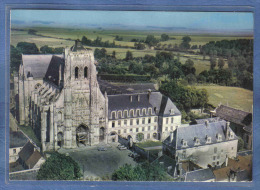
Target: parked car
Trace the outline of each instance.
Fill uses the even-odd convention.
[[[123,145],[119,145],[116,147],[120,150],[126,150],[128,148]]]
[[[98,149],[96,150],[101,151],[106,151],[108,149],[105,147],[98,147]]]

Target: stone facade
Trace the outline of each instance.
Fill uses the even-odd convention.
[[[21,125],[31,126],[42,143],[42,150],[55,150],[61,147],[68,148],[75,148],[81,145],[94,145],[102,142],[107,143],[117,141],[119,135],[126,137],[131,136],[131,141],[135,141],[137,132],[144,132],[144,138],[141,140],[150,139],[164,139],[172,129],[181,124],[181,114],[170,99],[157,92],[151,92],[128,95],[129,94],[111,95],[101,92],[97,78],[97,74],[93,52],[92,50],[83,48],[78,40],[72,48],[66,48],[64,54],[60,55],[22,55],[22,63],[20,66],[19,73],[14,79],[14,90],[17,97],[17,105],[18,114],[16,117]],[[167,125],[164,121],[164,116],[175,122],[167,128],[163,127]],[[134,100],[131,102],[131,96]],[[127,104],[126,98],[129,102]]]

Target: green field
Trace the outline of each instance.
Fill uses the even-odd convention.
[[[253,91],[248,90],[241,88],[235,87],[219,86],[215,85],[211,85],[209,86],[197,86],[195,87],[200,89],[204,88],[208,91],[209,97],[209,103],[213,105],[213,106],[217,106],[221,103],[228,106],[239,109],[249,112],[252,112],[253,98]]]
[[[37,30],[37,34],[40,34],[49,37],[44,37],[32,35],[29,35],[27,31],[30,28],[24,28],[26,31],[11,30],[11,45],[16,46],[18,42],[26,42],[35,43],[39,48],[45,45],[56,48],[57,47],[69,47],[75,44],[73,40],[80,39],[84,36],[92,40],[96,39],[98,36],[102,38],[102,41],[108,41],[112,43],[117,35],[123,37],[123,41],[115,41],[115,45],[128,46],[130,48],[106,48],[108,54],[112,54],[115,50],[117,59],[124,59],[127,51],[131,51],[134,57],[143,57],[145,54],[154,55],[156,54],[156,50],[151,49],[147,48],[143,50],[139,50],[133,49],[135,43],[130,41],[133,39],[145,40],[146,36],[150,34],[154,35],[157,39],[160,39],[161,34],[165,32],[145,31],[137,31],[115,30],[91,29],[76,29],[56,28],[38,27],[32,28]],[[195,62],[196,74],[198,74],[202,71],[211,69],[208,55],[204,61],[202,55],[196,55],[187,53],[177,52],[172,51],[174,55],[179,54],[181,63],[184,64],[187,59],[191,59]],[[221,36],[197,35],[189,35],[191,38],[191,45],[203,45],[210,41],[216,41],[225,39],[229,40],[254,38],[252,37]],[[182,42],[181,38],[185,35],[172,33],[166,33],[170,36],[170,40],[164,42],[160,42],[162,45],[167,44],[178,45]],[[98,47],[88,47],[94,49]],[[227,64],[223,67],[226,68]]]

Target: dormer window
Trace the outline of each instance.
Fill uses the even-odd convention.
[[[206,144],[212,143],[211,142],[211,137],[207,136],[206,137]]]
[[[183,138],[181,142],[182,146],[183,147],[187,147],[187,140],[186,142]]]
[[[173,115],[174,113],[174,109],[170,109],[170,114]]]
[[[218,142],[222,141],[222,135],[218,133],[216,136]]]
[[[194,139],[194,144],[195,146],[200,145],[200,139],[196,137]]]
[[[229,136],[230,139],[233,139],[234,137],[234,133],[231,131],[230,131],[228,136]]]

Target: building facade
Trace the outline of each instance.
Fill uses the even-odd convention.
[[[202,168],[215,167],[220,166],[225,163],[226,163],[228,158],[233,158],[237,156],[237,149],[238,139],[230,127],[229,122],[223,121],[211,122],[206,121],[204,124],[190,125],[191,126],[177,128],[168,138],[163,141],[163,149],[164,153],[168,154],[173,157],[177,163],[180,162],[189,160],[190,161]]]
[[[54,150],[61,147],[68,148],[75,148],[82,145],[94,145],[102,142],[106,143],[117,141],[119,135],[125,137],[134,142],[138,140],[155,139],[163,139],[167,137],[171,131],[181,124],[181,114],[169,98],[164,96],[158,92],[149,92],[134,94],[127,94],[109,95],[105,92],[101,92],[97,78],[97,74],[93,52],[92,50],[84,48],[78,40],[73,47],[66,48],[64,54],[60,55],[22,55],[22,63],[20,66],[19,73],[14,79],[14,92],[16,96],[16,101],[18,113],[16,117],[21,125],[31,126],[42,143],[42,150]]]

